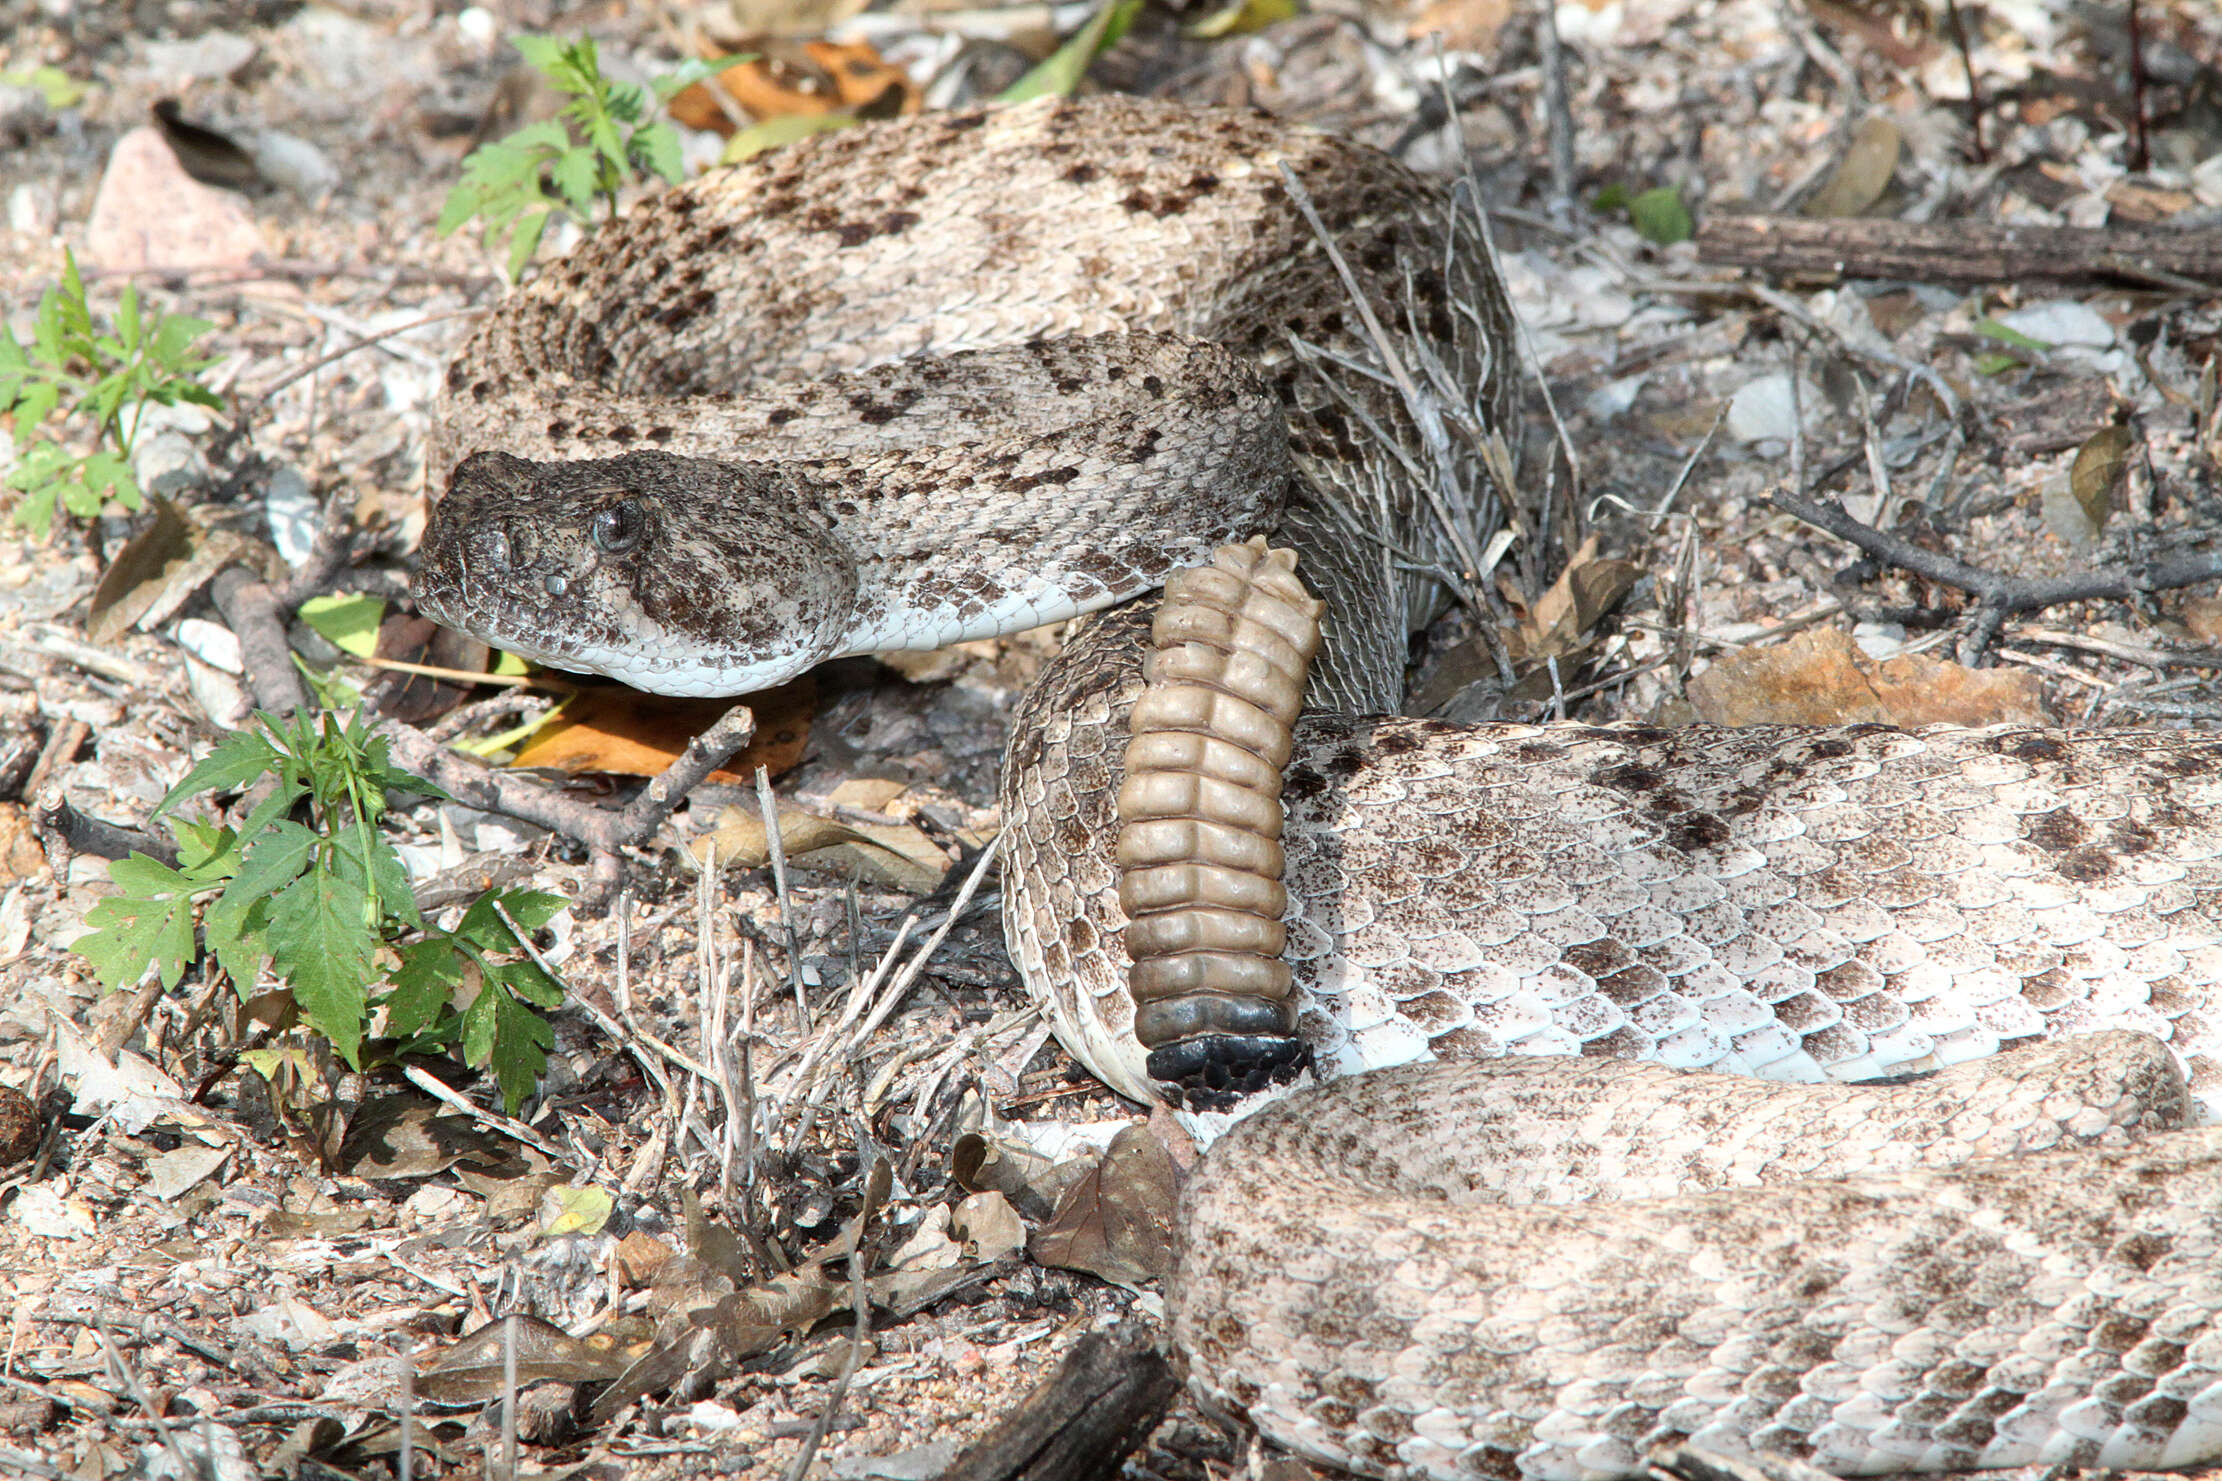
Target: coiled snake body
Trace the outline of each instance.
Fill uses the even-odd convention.
[[[1111,99],[921,119],[829,136],[674,191],[606,231],[504,306],[450,368],[431,463],[448,488],[427,535],[418,598],[428,614],[531,656],[673,692],[744,693],[841,653],[938,644],[1110,606],[1238,538],[1270,529],[1327,604],[1327,641],[1286,768],[1287,1010],[1171,987],[1163,1032],[1273,1078],[1289,1017],[1324,1072],[1372,1070],[1252,1116],[1215,1147],[1189,1197],[1173,1327],[1198,1387],[1307,1453],[1377,1475],[1623,1476],[1661,1443],[1790,1454],[1845,1474],[2024,1463],[2184,1466],[2222,1453],[2222,1146],[2205,1130],[2127,1141],[2222,1101],[2212,997],[2222,973],[2222,744],[2191,736],[1999,731],[1680,731],[1446,724],[1393,717],[1406,638],[1489,520],[1514,395],[1509,314],[1469,212],[1380,155],[1258,118]],[[1082,631],[1020,706],[1004,771],[1006,931],[1068,1046],[1128,1095],[1154,1092],[1133,1024],[1112,815],[1148,614],[1120,608]],[[1886,1091],[1773,1085],[1511,1051],[1820,1081],[1929,1072],[2028,1039],[2116,1028],[2092,1049],[2011,1055]],[[1492,1208],[1504,1148],[1541,1151],[1555,1181],[1637,1199],[1588,1209]],[[1663,1188],[1780,1181],[1783,1170],[1869,1177],[1660,1202]],[[2044,1155],[1933,1170],[1945,1150]],[[1432,1052],[1452,1068],[1392,1068]]]

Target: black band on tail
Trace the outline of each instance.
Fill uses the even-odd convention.
[[[1162,1045],[1149,1051],[1145,1070],[1177,1108],[1193,1111],[1224,1111],[1249,1096],[1296,1079],[1312,1062],[1309,1047],[1293,1036],[1211,1034]]]

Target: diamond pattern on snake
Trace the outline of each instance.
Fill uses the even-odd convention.
[[[1173,1026],[1231,1044],[1241,1073],[1203,1090],[1280,1097],[1306,1056],[1320,1078],[1223,1135],[1189,1193],[1172,1328],[1197,1390],[1302,1453],[1373,1476],[1630,1477],[1662,1446],[1787,1457],[1844,1475],[2033,1464],[2184,1467],[2222,1456],[2222,1131],[2143,1132],[2214,1119],[2222,1088],[2213,1000],[2222,959],[2222,742],[2190,733],[1457,725],[1398,715],[1408,634],[1432,619],[1507,503],[1519,381],[1512,318],[1470,200],[1363,147],[1257,116],[1110,98],[931,116],[837,132],[694,182],[640,208],[504,303],[449,369],[430,463],[445,492],[425,540],[418,603],[438,620],[546,662],[676,693],[745,693],[840,654],[929,645],[1094,612],[1017,710],[1003,774],[1005,923],[1013,956],[1070,1050],[1129,1097],[1166,1095],[1133,1031],[1113,814],[1150,614],[1130,603],[1225,543],[1269,534],[1326,609],[1283,783],[1289,1025],[1231,1002]],[[1504,1207],[1506,1150],[1546,1157],[1545,1195],[1618,1194],[1615,1205]]]

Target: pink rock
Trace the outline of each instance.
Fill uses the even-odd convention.
[[[248,267],[269,249],[259,228],[241,199],[188,177],[159,133],[148,125],[131,130],[117,142],[95,195],[83,256],[87,265],[109,270]]]

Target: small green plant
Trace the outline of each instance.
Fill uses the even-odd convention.
[[[27,88],[37,91],[48,109],[57,112],[74,106],[83,101],[87,90],[59,67],[43,64],[28,67],[0,70],[0,86]]]
[[[554,916],[566,903],[553,895],[523,890],[490,892],[472,904],[452,931],[426,921],[416,907],[401,860],[379,825],[397,789],[444,798],[439,788],[393,766],[385,739],[368,732],[359,713],[343,724],[333,715],[257,716],[257,727],[233,733],[195,767],[156,808],[180,845],[176,868],[137,853],[109,866],[117,892],[88,912],[89,933],[74,944],[111,991],[137,982],[152,968],[172,988],[198,956],[195,932],[246,1001],[264,962],[289,990],[299,1019],[327,1039],[350,1067],[362,1067],[365,1034],[382,1011],[382,1045],[391,1056],[459,1049],[472,1067],[491,1067],[512,1112],[538,1081],[552,1036],[539,1011],[559,1005],[562,989],[525,953],[509,921],[530,932]],[[175,818],[170,810],[192,795],[240,788],[268,777],[273,786],[237,829]],[[475,971],[476,994],[458,1008],[458,990]]]
[[[651,173],[675,184],[682,174],[678,134],[667,122],[646,120],[649,99],[640,87],[610,81],[601,74],[595,42],[587,36],[569,40],[521,34],[513,42],[526,61],[569,98],[559,118],[535,123],[475,150],[463,161],[464,179],[449,192],[435,230],[446,236],[474,218],[482,220],[485,243],[508,239],[508,271],[514,281],[533,257],[551,217],[560,210],[583,225],[592,225],[597,197],[614,217],[619,189],[638,174]],[[659,103],[706,73],[701,64],[690,64],[653,84]]]
[[[144,502],[132,471],[132,453],[146,406],[187,402],[221,410],[223,399],[196,378],[214,359],[194,354],[193,344],[214,327],[205,320],[142,307],[134,285],[124,285],[112,326],[95,326],[74,257],[66,254],[63,281],[43,294],[28,343],[19,343],[9,327],[0,323],[0,412],[11,414],[18,461],[5,482],[22,493],[12,518],[43,540],[58,510],[89,519],[111,496],[130,510]]]
[[[1694,234],[1694,222],[1678,191],[1670,186],[1655,187],[1638,193],[1619,183],[1606,186],[1593,200],[1593,208],[1602,213],[1624,211],[1639,234],[1655,244],[1664,246],[1687,240]]]

